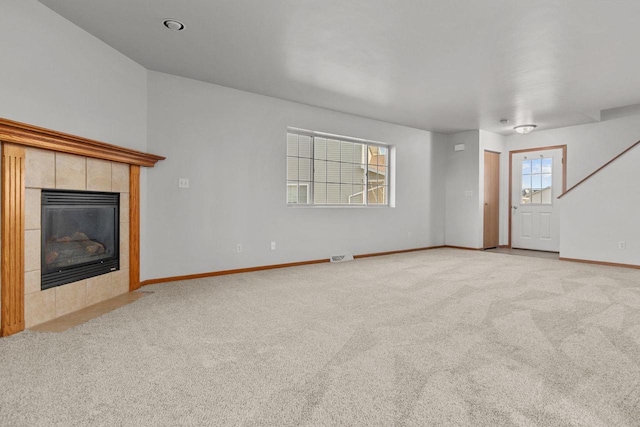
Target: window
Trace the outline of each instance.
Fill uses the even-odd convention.
[[[287,203],[291,205],[380,205],[385,206],[389,204],[389,148],[383,145],[314,133],[291,132],[287,132]]]
[[[309,185],[304,183],[300,183],[296,184],[288,183],[287,186],[287,199],[290,203],[301,204],[308,204],[309,196]]]
[[[522,161],[522,197],[521,204],[551,204],[552,200],[552,168],[553,158],[546,158],[541,156],[539,159],[526,159]]]

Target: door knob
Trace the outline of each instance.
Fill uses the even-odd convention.
[[[513,209],[516,210],[519,208],[516,206],[512,206]]]

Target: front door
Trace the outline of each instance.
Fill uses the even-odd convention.
[[[557,198],[562,192],[563,184],[563,152],[561,148],[544,150],[520,152],[512,154],[512,194],[511,198],[512,232],[512,247],[515,248],[559,252],[559,212]]]

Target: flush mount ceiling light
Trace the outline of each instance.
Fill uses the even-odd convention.
[[[172,19],[168,19],[164,21],[164,26],[171,30],[180,31],[184,29],[185,28],[184,24],[179,21]]]
[[[537,126],[537,125],[532,124],[529,124],[525,125],[520,125],[513,128],[517,133],[522,134],[527,134],[534,130]]]

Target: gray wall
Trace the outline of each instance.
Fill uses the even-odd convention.
[[[561,257],[640,265],[640,228],[637,223],[640,216],[640,185],[638,185],[638,164],[640,164],[640,147],[636,147],[560,199],[560,249]],[[619,249],[619,242],[625,242],[626,249]]]
[[[144,279],[323,258],[346,252],[357,254],[439,245],[444,244],[444,143],[446,136],[330,111],[155,72],[149,72],[149,151],[165,155],[168,159],[148,171],[148,249],[142,273]],[[396,146],[396,188],[395,207],[360,208],[356,207],[294,207],[286,205],[286,132],[288,126],[384,142]],[[178,178],[190,178],[190,188],[180,190],[177,186]],[[243,253],[236,253],[236,244],[243,244]],[[270,241],[276,241],[277,250],[270,250]]]
[[[445,241],[447,245],[471,248],[478,248],[482,246],[480,238],[482,232],[481,225],[481,216],[479,216],[479,190],[480,186],[479,173],[479,130],[475,130],[448,135],[446,146],[446,180],[444,184],[446,189],[446,233]],[[465,148],[463,151],[454,151],[454,146],[458,144],[464,144]]]
[[[501,177],[508,173],[508,155],[505,151],[504,136],[481,130],[474,130],[448,135],[447,139],[446,172],[446,236],[445,240],[447,245],[478,249],[483,246],[484,196],[484,151],[487,150],[500,153],[500,171]],[[508,240],[508,230],[505,222],[509,220],[506,212],[508,189],[500,182],[500,244],[506,244]],[[466,148],[462,151],[454,151],[454,145],[463,144]]]
[[[139,150],[146,151],[146,109],[147,95],[146,70],[139,65],[34,0],[1,0],[0,8],[0,117],[23,122]]]

